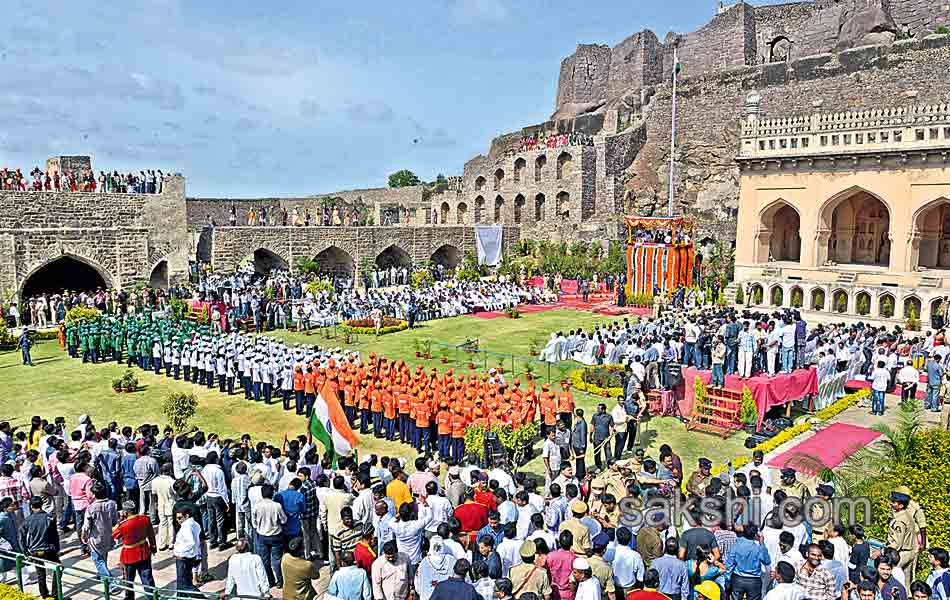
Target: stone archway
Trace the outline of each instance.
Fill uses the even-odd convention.
[[[456,212],[456,220],[458,225],[463,225],[466,221],[467,212],[468,208],[466,202],[460,202],[457,207]]]
[[[289,270],[289,263],[282,257],[276,253],[266,248],[259,248],[253,252],[252,261],[256,273],[262,275],[269,275],[273,269],[284,270]]]
[[[894,295],[890,293],[884,293],[879,298],[878,303],[879,311],[879,316],[883,318],[894,318],[896,307],[896,301]]]
[[[915,214],[913,222],[913,232],[911,238],[911,268],[919,267],[936,268],[950,268],[950,199],[940,198],[923,207]]]
[[[149,280],[149,286],[156,289],[166,290],[169,286],[168,261],[163,259],[164,260],[159,261],[152,270]]]
[[[779,261],[799,261],[801,250],[800,225],[800,216],[795,208],[783,200],[779,200],[769,206],[761,213],[759,226],[756,262],[766,263],[770,260]]]
[[[521,182],[523,173],[526,166],[526,162],[524,158],[519,157],[514,164],[513,178],[514,182]]]
[[[525,198],[522,194],[518,194],[515,198],[514,203],[514,224],[522,224],[523,211],[525,204]]]
[[[449,244],[445,244],[438,248],[431,256],[431,260],[434,264],[443,266],[447,271],[452,271],[460,264],[462,256],[458,247]]]
[[[535,198],[535,221],[540,222],[544,220],[545,216],[545,195],[542,193],[538,193]]]
[[[888,207],[883,200],[864,189],[855,187],[839,194],[827,202],[821,211],[819,219],[819,228],[827,232],[827,243],[823,246],[819,243],[819,265],[823,264],[825,258],[841,264],[863,264],[889,266],[891,246],[890,225],[890,213]]]
[[[479,176],[475,179],[474,186],[475,191],[481,191],[485,188],[486,181],[485,177]]]
[[[503,170],[499,168],[495,172],[493,178],[493,191],[499,191],[503,183],[505,174]]]
[[[784,292],[783,288],[779,285],[774,285],[770,290],[770,305],[777,307],[781,307],[784,302]]]
[[[557,218],[568,218],[570,215],[570,193],[563,191],[556,195],[556,203],[555,210]]]
[[[500,195],[498,195],[495,200],[494,205],[494,215],[493,223],[502,223],[504,216],[504,208],[505,202],[504,198]]]
[[[440,215],[439,224],[448,224],[448,220],[450,212],[450,207],[447,202],[443,202],[440,207]]]
[[[106,270],[89,260],[79,256],[69,254],[65,254],[49,261],[37,267],[25,277],[20,289],[20,295],[23,299],[43,294],[61,293],[66,290],[73,291],[84,291],[88,292],[112,287],[111,278]]]
[[[392,267],[412,267],[412,260],[409,254],[404,249],[394,244],[389,246],[377,255],[375,259],[376,266],[381,269],[388,269]]]
[[[320,271],[330,273],[351,275],[353,273],[355,262],[352,256],[344,250],[336,246],[331,246],[318,253],[313,259],[320,264]]]

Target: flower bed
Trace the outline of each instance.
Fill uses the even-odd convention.
[[[624,395],[623,380],[624,367],[620,365],[599,365],[575,370],[570,375],[572,386],[576,389],[604,397],[620,397]]]
[[[358,319],[344,322],[343,327],[349,331],[361,334],[374,335],[376,332],[374,323],[372,319]],[[379,334],[387,334],[402,331],[408,328],[407,321],[390,317],[383,317]]]

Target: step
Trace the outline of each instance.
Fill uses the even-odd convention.
[[[736,430],[710,423],[696,422],[692,422],[687,425],[687,430],[698,430],[716,434],[723,438],[725,438],[733,434]]]
[[[837,283],[842,284],[853,284],[857,278],[857,274],[852,272],[839,272],[837,279]]]
[[[919,287],[930,288],[937,288],[941,287],[942,283],[942,278],[933,276],[922,276],[919,283]]]
[[[762,276],[765,278],[779,278],[781,275],[781,268],[774,266],[768,266],[762,269]]]
[[[703,408],[717,412],[735,415],[741,413],[741,408],[730,408],[722,406],[714,405],[710,405],[706,404],[708,405],[703,405]]]
[[[713,414],[697,414],[693,414],[695,419],[702,419],[708,421],[712,421],[726,426],[735,427],[739,427],[739,423],[734,419]]]

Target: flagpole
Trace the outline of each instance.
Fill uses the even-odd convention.
[[[677,71],[678,61],[677,49],[674,45],[673,68],[672,97],[671,136],[670,157],[669,180],[668,213],[669,218],[673,216],[674,182],[675,163],[676,127],[677,97],[677,83],[678,75]]]

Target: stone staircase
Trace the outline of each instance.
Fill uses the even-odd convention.
[[[942,283],[942,278],[930,275],[931,276],[925,275],[920,278],[919,287],[926,288],[937,288],[941,287]]]
[[[728,306],[734,304],[736,297],[737,291],[739,288],[739,284],[735,282],[730,282],[726,287],[723,292],[723,296]]]
[[[857,274],[852,272],[840,272],[837,278],[836,283],[844,285],[853,285],[857,278]]]
[[[765,278],[772,278],[776,279],[781,277],[781,268],[776,266],[766,266],[762,271],[762,276]]]

